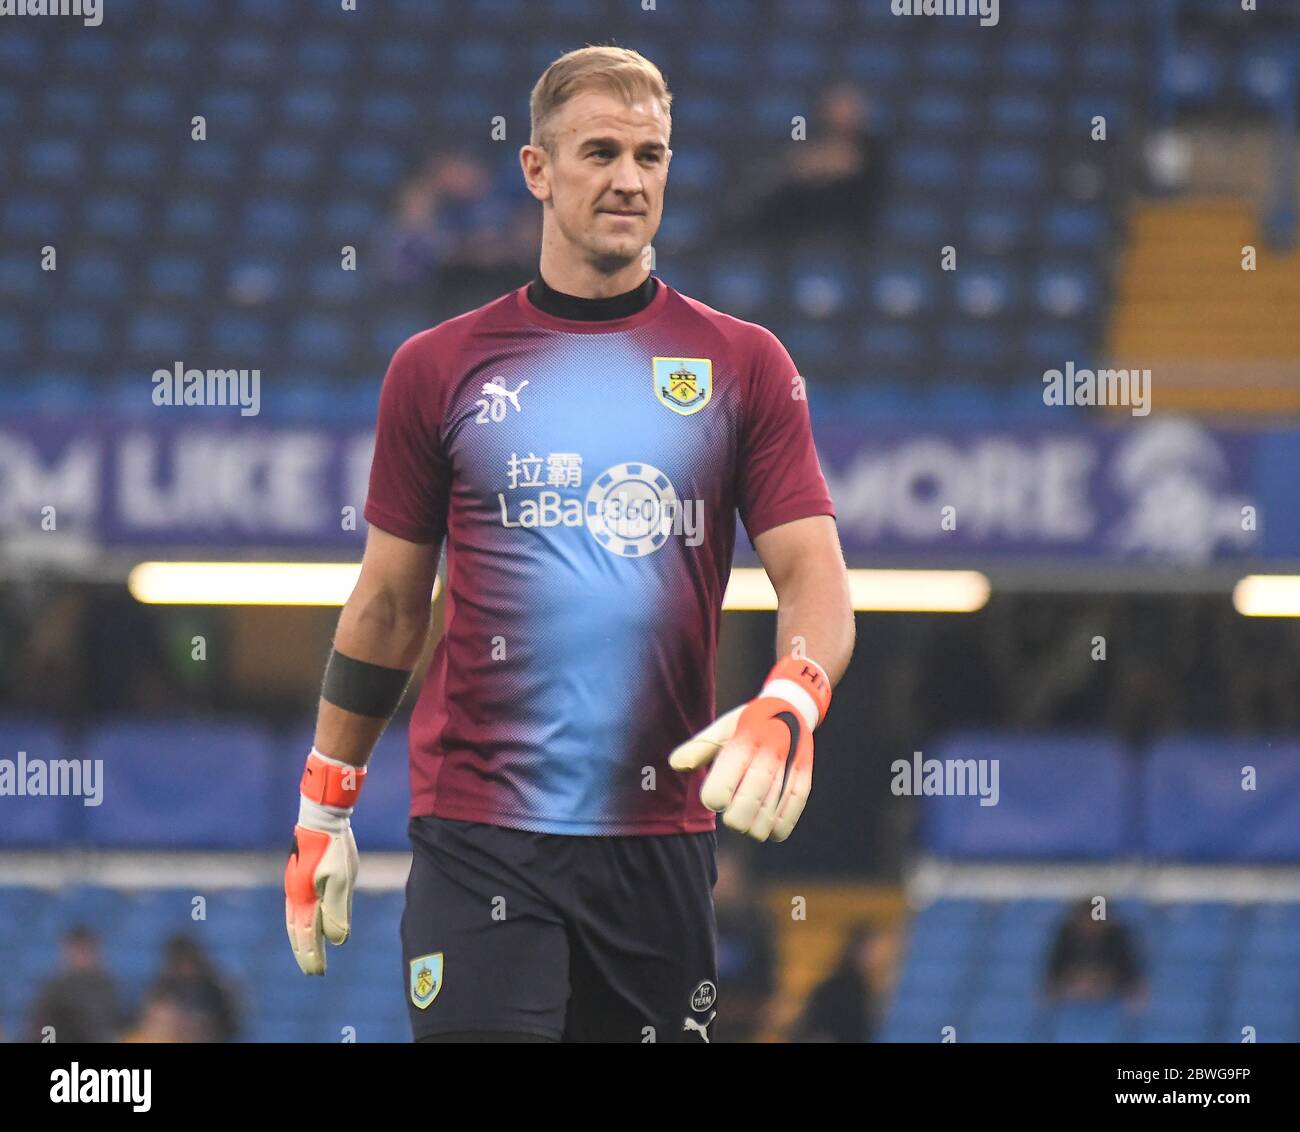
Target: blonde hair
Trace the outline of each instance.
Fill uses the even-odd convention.
[[[530,102],[531,124],[531,144],[549,149],[548,120],[567,101],[583,90],[601,89],[621,97],[628,105],[646,96],[657,100],[671,129],[671,95],[662,74],[655,64],[634,50],[611,46],[589,46],[566,53],[550,64],[534,86]]]

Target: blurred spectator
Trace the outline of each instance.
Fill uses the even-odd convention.
[[[162,967],[150,991],[150,998],[174,1005],[185,1016],[186,1030],[191,1036],[187,1040],[206,1042],[229,1042],[238,1034],[238,1014],[235,995],[197,942],[186,935],[175,935],[166,940]]]
[[[713,1041],[740,1043],[753,1041],[766,1024],[769,1005],[776,987],[776,952],[773,927],[768,910],[755,894],[746,856],[741,847],[729,842],[719,844],[717,856],[718,879],[714,891],[718,938],[719,996],[725,1007],[717,1020]]]
[[[869,102],[864,92],[854,84],[840,81],[822,90],[817,111],[808,122],[807,138],[790,146],[791,158],[776,178],[755,174],[758,198],[728,223],[727,233],[751,238],[776,237],[784,244],[791,239],[820,238],[868,242],[885,186],[885,161],[882,141],[872,125]]]
[[[39,1042],[45,1038],[44,1028],[52,1027],[54,1040],[59,1043],[111,1042],[117,1038],[122,1021],[115,981],[102,965],[98,937],[88,928],[76,925],[66,933],[62,946],[62,970],[43,984],[30,1011],[29,1026],[31,1040]]]
[[[194,1017],[186,1011],[179,1001],[165,992],[155,990],[146,997],[135,1025],[121,1037],[123,1043],[179,1043],[205,1040],[197,1035]]]
[[[1044,989],[1048,998],[1055,1001],[1096,1002],[1125,998],[1131,1007],[1140,1006],[1144,984],[1138,955],[1128,930],[1110,918],[1096,918],[1092,900],[1086,897],[1071,908],[1058,928],[1048,960]]]
[[[389,283],[402,288],[425,288],[462,311],[527,281],[535,270],[540,229],[539,211],[531,197],[525,196],[518,169],[504,167],[494,176],[484,163],[468,155],[452,154],[431,159],[399,188],[393,219],[385,238],[384,271]]]
[[[878,993],[882,939],[871,924],[860,924],[850,932],[839,963],[834,972],[811,992],[793,1036],[794,1040],[804,1042],[860,1043],[872,1041],[878,1023],[879,999]]]

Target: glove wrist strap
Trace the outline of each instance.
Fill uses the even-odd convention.
[[[831,701],[831,686],[827,674],[815,661],[799,657],[786,657],[778,661],[768,675],[760,695],[771,696],[786,700],[797,710],[811,729],[815,729],[825,715]]]
[[[344,833],[350,825],[350,810],[342,810],[317,804],[305,796],[300,796],[300,806],[297,823],[300,827],[325,833],[332,836]]]
[[[323,755],[313,747],[308,757],[300,785],[300,792],[303,798],[319,806],[328,807],[350,813],[355,804],[365,780],[366,768],[350,765]]]

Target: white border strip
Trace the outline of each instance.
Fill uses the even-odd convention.
[[[193,887],[199,889],[277,887],[283,885],[287,852],[168,852],[68,851],[64,852],[0,852],[0,887],[60,888],[81,885],[126,889],[181,888]],[[410,870],[410,852],[367,852],[361,849],[357,889],[369,891],[403,890]]]
[[[918,910],[943,899],[1006,901],[1025,899],[1069,899],[1095,895],[1160,903],[1212,902],[1245,903],[1300,902],[1300,866],[1217,866],[1157,865],[1137,861],[1088,864],[961,864],[926,858],[908,868],[904,883],[909,905]]]

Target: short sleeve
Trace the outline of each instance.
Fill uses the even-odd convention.
[[[436,374],[427,358],[428,342],[421,334],[403,344],[394,355],[383,382],[365,513],[367,522],[398,537],[417,543],[433,543],[446,535],[450,482],[449,465],[442,450],[438,427],[440,398]]]
[[[814,445],[806,395],[793,360],[775,336],[763,329],[752,358],[739,461],[738,509],[751,542],[761,533],[775,526],[810,516],[836,514]]]

